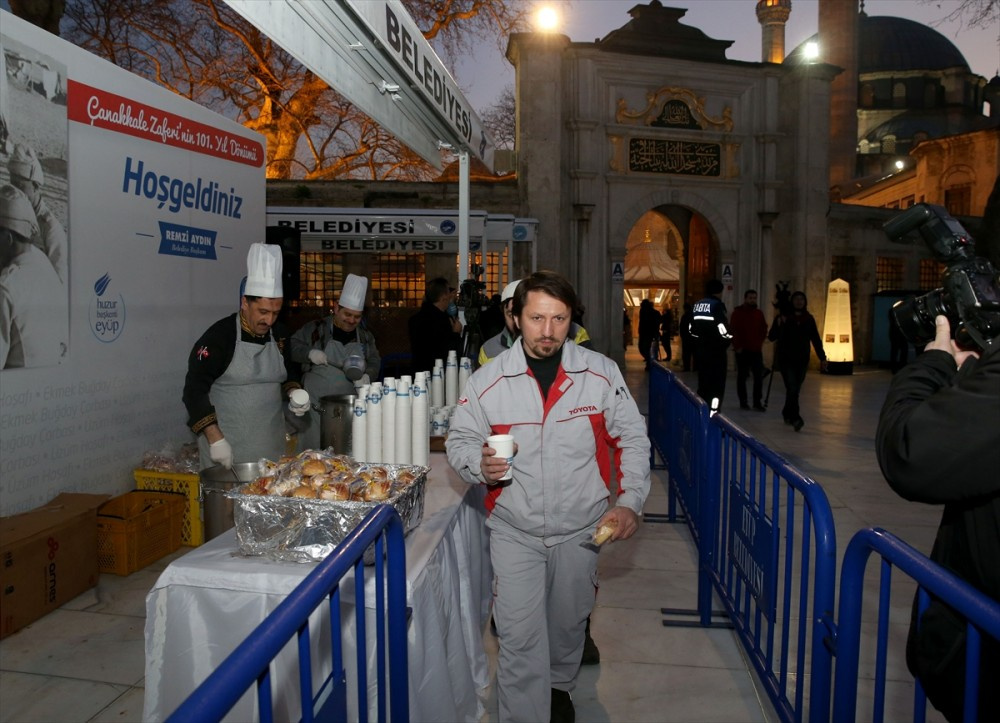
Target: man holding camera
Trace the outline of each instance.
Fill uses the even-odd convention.
[[[894,491],[909,500],[945,506],[930,558],[1000,603],[1000,414],[1000,339],[996,339],[980,354],[961,350],[952,339],[948,317],[938,315],[935,320],[935,336],[923,353],[894,376],[879,419],[876,448],[881,470]],[[962,720],[965,673],[965,622],[944,603],[934,598],[918,622],[915,603],[906,652],[908,668],[921,682],[931,703],[950,720]],[[1000,720],[1000,643],[983,635],[979,671],[979,720]]]

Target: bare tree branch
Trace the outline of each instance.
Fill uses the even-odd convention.
[[[67,39],[182,96],[206,106],[266,136],[268,178],[430,178],[434,170],[377,125],[220,0],[67,0],[64,27]],[[526,21],[528,0],[403,0],[415,20],[447,58],[487,39],[502,44],[510,31],[521,28]]]

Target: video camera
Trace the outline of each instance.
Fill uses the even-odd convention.
[[[489,304],[489,300],[485,293],[487,283],[480,280],[485,270],[483,266],[476,264],[472,264],[471,269],[472,278],[467,278],[461,282],[457,305],[463,309],[466,324],[464,333],[465,339],[463,345],[464,355],[472,359],[478,358],[479,348],[482,342],[479,320],[479,316],[482,309]]]
[[[779,314],[783,316],[790,316],[793,312],[793,308],[791,302],[791,293],[789,290],[789,282],[785,281],[778,281],[775,286],[776,291],[773,306],[777,309]]]
[[[949,319],[956,343],[963,348],[985,350],[1000,338],[1000,280],[988,259],[974,255],[975,243],[970,234],[941,206],[920,203],[884,224],[883,229],[891,241],[898,241],[912,231],[917,230],[937,260],[946,265],[940,287],[923,295],[896,302],[891,311],[902,334],[915,345],[926,344],[935,337],[935,317],[940,314]]]

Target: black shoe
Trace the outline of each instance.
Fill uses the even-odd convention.
[[[741,401],[740,405],[740,409],[743,410],[750,410],[750,406],[746,403]]]
[[[553,688],[551,690],[551,704],[550,719],[551,723],[575,723],[575,709],[569,692]]]
[[[590,665],[596,665],[600,663],[600,652],[590,633],[590,619],[588,618],[585,630],[585,638],[581,664],[585,666]]]
[[[753,409],[760,412],[766,412],[766,408],[759,403],[753,405]]]
[[[791,423],[795,431],[798,432],[801,430],[804,425],[804,421],[801,417],[792,421]]]

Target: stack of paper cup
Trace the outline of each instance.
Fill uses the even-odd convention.
[[[434,436],[443,436],[446,426],[445,412],[438,408],[434,413],[431,428],[431,434]]]
[[[351,454],[355,460],[367,460],[367,401],[366,397],[370,385],[363,385],[354,400],[352,420],[352,439]]]
[[[443,360],[437,359],[434,367],[431,373],[431,404],[436,407],[440,407],[444,405],[444,364]]]
[[[411,449],[411,462],[415,465],[426,466],[428,462],[429,450],[428,392],[426,388],[426,372],[418,372],[410,389],[412,410]]]
[[[456,404],[458,395],[458,370],[457,355],[454,350],[450,350],[445,364],[445,404],[450,406]]]
[[[411,416],[412,412],[408,381],[404,379],[398,382],[397,390],[394,441],[395,450],[393,458],[394,462],[400,464],[410,464],[412,452],[411,432],[412,428],[412,421]],[[387,439],[384,444],[390,444]]]
[[[396,429],[397,381],[392,377],[385,377],[382,383],[382,398],[380,403],[382,418],[381,432],[383,459],[379,460],[371,460],[389,463],[399,462],[395,458],[395,446],[392,442]]]
[[[381,406],[382,394],[382,384],[374,381],[370,386],[368,397],[367,423],[367,459],[362,461],[378,462],[383,461],[382,434],[382,410]]]

